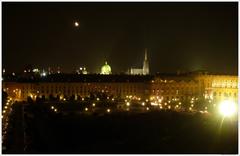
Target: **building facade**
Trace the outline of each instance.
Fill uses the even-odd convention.
[[[222,75],[200,74],[192,75],[191,73],[186,75],[160,75],[152,76],[130,75],[81,75],[74,75],[67,78],[59,76],[52,78],[42,80],[33,80],[19,81],[10,79],[3,82],[3,90],[7,92],[9,96],[13,97],[17,100],[26,100],[28,96],[34,99],[43,96],[47,98],[51,95],[63,97],[78,96],[85,97],[94,92],[100,92],[117,97],[124,98],[129,95],[146,98],[153,96],[158,96],[167,100],[174,99],[185,100],[193,98],[202,98],[214,100],[232,99],[237,102],[238,98],[238,77],[230,75]]]

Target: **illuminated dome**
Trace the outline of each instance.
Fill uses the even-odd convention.
[[[105,66],[104,64],[101,68],[101,74],[103,74],[107,75],[111,74],[111,67],[106,63],[108,62],[105,62]]]

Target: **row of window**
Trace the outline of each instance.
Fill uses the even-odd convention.
[[[47,85],[38,87],[38,86],[29,85],[27,86],[22,86],[22,90],[55,90],[57,92],[59,90],[76,90],[76,91],[80,90],[97,89],[107,89],[112,90],[110,89],[117,90],[123,89],[132,90],[139,90],[144,88],[142,86],[132,85],[134,86],[130,85],[124,86],[125,85],[113,86],[92,86],[94,85],[90,86],[84,86],[86,85],[80,86],[73,86],[57,85],[58,86],[54,85]]]
[[[158,90],[154,91],[156,90],[152,90],[152,94],[153,93],[159,94],[157,93],[164,94],[187,94],[191,93],[196,94],[197,93],[196,89],[195,91],[185,90],[159,90],[161,91]]]
[[[236,92],[232,94],[231,92],[225,93],[227,92],[221,93],[223,92],[220,92],[216,93],[218,92],[213,92],[213,96],[220,96],[229,97],[233,97],[231,96],[237,97],[237,93]]]
[[[21,92],[23,97],[25,97],[29,95],[31,93],[48,94],[54,94],[52,95],[59,94],[70,95],[74,94],[78,94],[87,95],[91,92],[97,91],[102,92],[112,92],[110,93],[115,92],[117,94],[130,94],[143,93],[139,91],[138,92],[134,89],[133,91],[133,89],[129,90],[125,89],[119,89],[114,91],[110,90],[97,90],[93,89],[77,90],[69,90],[71,89],[65,90],[67,89],[63,90],[50,90],[46,89],[48,90],[42,90],[39,92],[38,90],[38,92],[33,90],[29,91],[31,90],[24,90]]]

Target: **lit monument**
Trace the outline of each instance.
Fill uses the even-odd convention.
[[[101,74],[107,75],[111,74],[111,67],[107,64],[107,60],[105,63],[101,68]]]

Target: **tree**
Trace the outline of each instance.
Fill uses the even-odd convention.
[[[27,98],[27,102],[29,103],[33,103],[33,99],[29,96]]]
[[[2,109],[3,109],[5,105],[5,101],[6,101],[8,96],[7,92],[6,92],[2,90]]]
[[[46,95],[42,95],[42,100],[44,103],[46,99],[45,96]]]
[[[55,99],[53,95],[51,93],[49,96],[49,100],[52,101],[56,100]]]
[[[57,95],[56,100],[59,101],[60,101],[60,97],[61,96]]]
[[[71,95],[69,100],[72,102],[74,101],[75,97],[74,95]]]

